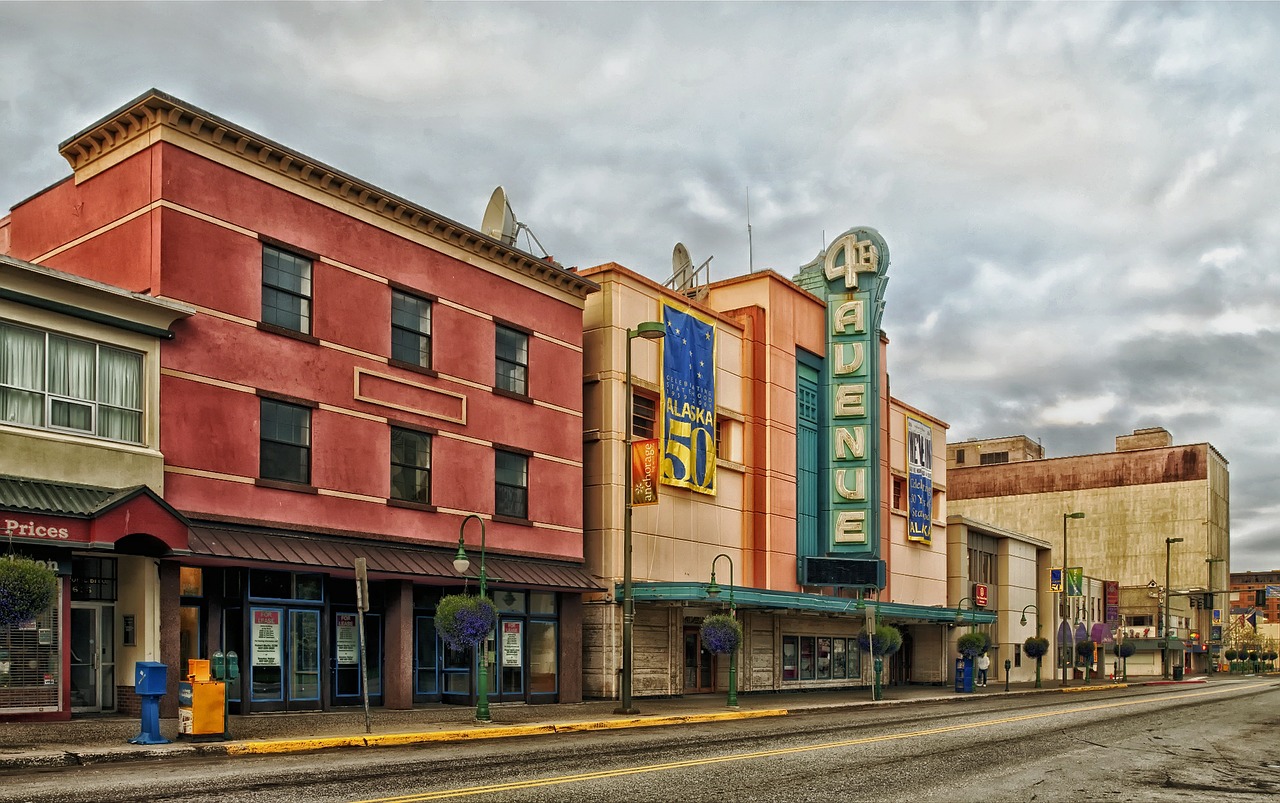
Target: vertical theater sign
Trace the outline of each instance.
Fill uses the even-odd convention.
[[[828,353],[821,379],[827,417],[825,427],[826,460],[822,470],[828,503],[818,544],[818,554],[799,554],[801,584],[824,586],[849,586],[880,589],[885,586],[885,564],[880,553],[880,442],[882,399],[880,331],[889,258],[886,244],[873,228],[852,228],[841,235],[798,275],[797,282],[826,300]]]

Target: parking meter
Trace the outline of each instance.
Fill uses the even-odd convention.
[[[229,681],[239,679],[239,673],[238,654],[234,651],[228,651],[225,656],[226,666],[226,679]]]
[[[1009,684],[1010,680],[1009,675],[1012,665],[1011,660],[1007,659],[1004,662],[1004,666],[1006,677],[1005,692],[1009,691]]]
[[[221,681],[226,679],[225,673],[226,671],[224,654],[220,651],[215,651],[212,656],[211,660],[212,676],[215,680]]]

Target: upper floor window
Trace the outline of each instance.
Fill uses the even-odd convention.
[[[260,478],[304,484],[310,484],[311,422],[311,411],[308,407],[262,398],[261,403]]]
[[[392,290],[391,322],[391,359],[425,368],[431,368],[431,301],[396,290]]]
[[[142,443],[142,354],[105,345],[0,322],[0,422],[87,434],[133,443]]]
[[[1002,451],[1000,452],[981,453],[980,458],[980,465],[988,465],[1009,463],[1009,451]]]
[[[957,465],[961,465],[965,464],[965,449],[957,449],[955,455],[955,462]]]
[[[643,395],[639,393],[633,393],[632,416],[632,422],[633,438],[637,440],[650,439],[656,437],[657,407],[657,402],[655,398]]]
[[[510,517],[524,519],[528,519],[528,457],[517,453],[497,450],[495,460],[495,514]]]
[[[312,263],[310,259],[264,244],[262,256],[263,265],[262,322],[306,334],[311,332],[312,274]]]
[[[522,332],[499,324],[496,328],[496,372],[495,387],[522,395],[528,395],[527,385],[528,373],[528,335]]]
[[[430,488],[431,438],[425,433],[393,427],[391,431],[390,482],[390,497],[396,500],[428,504],[431,500]]]

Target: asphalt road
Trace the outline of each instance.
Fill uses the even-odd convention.
[[[0,778],[0,801],[220,801],[374,801],[404,803],[429,800],[548,801],[867,801],[1244,801],[1280,797],[1280,685],[1272,680],[1244,680],[1120,691],[993,698],[962,704],[923,704],[720,723],[559,735],[418,747],[339,751],[258,758],[188,759],[83,767]]]

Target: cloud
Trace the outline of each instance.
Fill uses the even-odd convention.
[[[1166,425],[1178,442],[1211,441],[1232,462],[1234,569],[1280,567],[1280,546],[1266,537],[1280,485],[1271,466],[1276,444],[1264,425],[1277,417],[1280,217],[1274,213],[1280,149],[1280,6],[1270,4],[1077,3],[623,4],[302,3],[0,4],[0,144],[6,157],[0,196],[13,204],[70,173],[55,144],[153,85],[466,224],[477,226],[492,188],[505,185],[518,216],[564,265],[617,261],[661,281],[669,276],[672,245],[684,241],[697,263],[711,257],[713,279],[767,267],[789,276],[837,234],[856,224],[878,228],[894,255],[885,316],[895,394],[953,423],[952,439],[1022,433],[1041,438],[1052,455],[1110,451],[1115,436],[1139,426]]]

